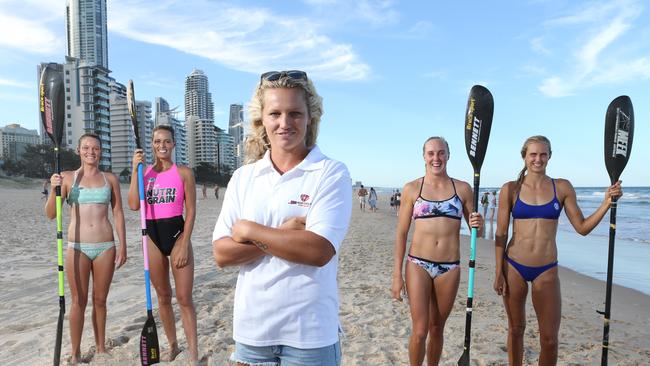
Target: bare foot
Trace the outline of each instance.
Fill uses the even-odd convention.
[[[173,361],[181,352],[180,348],[177,346],[174,347],[169,349],[161,354],[161,360],[169,362]]]

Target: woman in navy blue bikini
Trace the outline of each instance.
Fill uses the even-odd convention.
[[[546,168],[551,155],[551,143],[545,136],[532,136],[525,141],[521,153],[525,166],[516,181],[510,181],[503,185],[498,205],[497,228],[495,239],[496,275],[494,290],[503,297],[508,320],[508,356],[510,365],[521,365],[523,361],[523,337],[526,323],[525,304],[530,281],[532,290],[532,299],[539,326],[541,351],[538,365],[556,365],[558,355],[558,337],[561,315],[561,299],[557,257],[556,236],[560,212],[564,208],[568,219],[578,233],[585,236],[601,221],[609,208],[611,197],[618,197],[622,194],[620,181],[606,189],[604,201],[595,212],[585,219],[577,203],[575,190],[568,180],[551,178],[546,175]],[[512,237],[508,243],[510,215],[513,219]]]
[[[404,285],[402,273],[408,233],[413,220],[414,229],[410,251],[406,259],[406,283],[412,320],[412,333],[409,340],[409,355],[410,365],[421,365],[425,355],[425,344],[429,335],[426,351],[428,365],[437,365],[440,359],[443,345],[444,325],[453,307],[460,280],[460,234],[461,218],[464,217],[470,227],[478,227],[482,232],[483,218],[479,213],[471,213],[473,209],[473,194],[469,183],[448,177],[446,168],[449,157],[449,148],[447,143],[442,137],[430,137],[423,146],[423,155],[425,163],[425,176],[409,182],[404,186],[396,233],[394,267],[391,290],[393,299],[400,300]]]

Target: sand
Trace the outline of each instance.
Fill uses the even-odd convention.
[[[10,365],[49,365],[52,361],[58,312],[55,223],[46,219],[42,212],[43,201],[37,185],[21,188],[16,185],[0,184],[0,215],[5,230],[0,240],[3,255],[0,261],[0,363]],[[408,365],[407,344],[410,331],[410,318],[407,305],[391,299],[389,293],[392,265],[392,254],[396,217],[388,210],[385,197],[380,198],[378,213],[361,212],[355,204],[349,231],[340,253],[339,284],[341,300],[340,317],[345,333],[342,343],[343,365]],[[232,348],[232,308],[237,268],[218,269],[212,257],[211,236],[221,203],[211,194],[203,200],[198,189],[197,218],[192,239],[196,262],[194,296],[198,322],[198,336],[201,365],[225,365]],[[146,317],[139,221],[137,214],[125,211],[129,260],[125,266],[116,272],[108,299],[107,341],[109,354],[94,355],[90,302],[86,311],[86,320],[82,342],[82,353],[91,365],[139,365],[138,338]],[[604,308],[604,283],[561,267],[560,272],[563,297],[563,310],[559,349],[559,365],[595,365],[600,363],[603,319],[596,311]],[[494,267],[493,241],[481,239],[478,244],[471,355],[473,365],[507,365],[505,312],[501,300],[492,290]],[[650,363],[650,297],[630,289],[614,286],[610,335],[610,365],[646,365]],[[463,237],[461,283],[456,303],[445,330],[446,339],[441,364],[454,365],[462,353],[464,332],[468,249],[468,237]],[[529,316],[525,339],[525,364],[536,364],[539,352],[539,340],[534,312],[529,302],[527,312]],[[70,356],[67,315],[63,336],[62,360]],[[182,348],[186,345],[177,306],[174,300],[177,317],[177,334]],[[158,331],[162,352],[168,347],[162,327],[158,322]],[[187,364],[187,355],[184,351],[175,361],[161,364],[182,365]],[[66,299],[69,307],[69,293],[66,287]],[[68,219],[64,215],[64,228]]]

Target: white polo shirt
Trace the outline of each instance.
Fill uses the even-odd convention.
[[[351,214],[351,179],[345,164],[325,157],[315,145],[303,161],[291,170],[281,175],[274,169],[268,150],[263,158],[254,163],[239,168],[234,174],[227,187],[222,208],[213,233],[213,241],[231,235],[233,224],[239,219],[251,220],[266,226],[275,228],[291,217],[306,216],[306,229],[328,240],[337,252],[328,263],[322,267],[300,264],[269,255],[240,267],[234,301],[233,339],[238,342],[253,346],[285,345],[305,349],[325,347],[337,343],[339,330],[337,274],[339,247],[346,234]]]

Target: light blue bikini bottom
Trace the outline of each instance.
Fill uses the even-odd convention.
[[[107,242],[89,243],[84,243],[68,242],[68,247],[81,252],[85,255],[92,261],[102,254],[110,249],[115,247],[115,243],[112,241]]]

